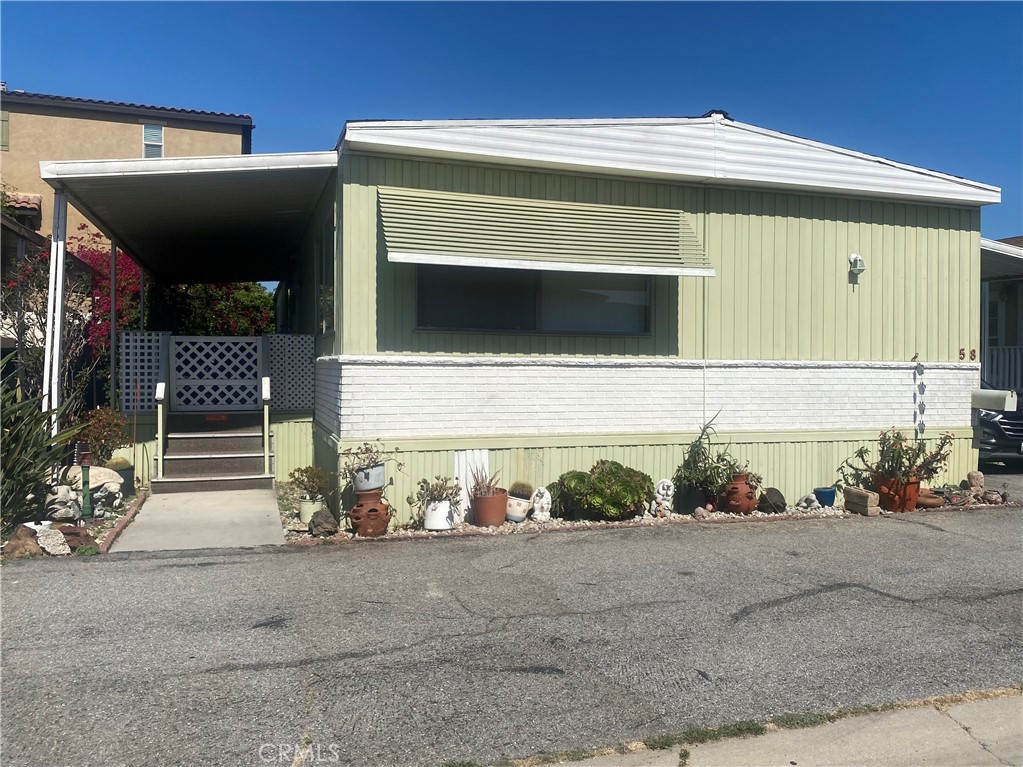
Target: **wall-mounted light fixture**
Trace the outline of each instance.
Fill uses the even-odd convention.
[[[860,255],[856,253],[852,253],[849,257],[849,282],[854,285],[858,284],[860,275],[866,271],[866,264],[864,258]]]

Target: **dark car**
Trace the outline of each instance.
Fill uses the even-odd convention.
[[[1023,410],[1011,411],[996,411],[981,409],[978,411],[979,441],[979,459],[981,463],[998,461],[1003,462],[1023,460]],[[995,388],[986,383],[982,381],[982,388]],[[1023,392],[1017,391],[1017,397],[1023,401]]]

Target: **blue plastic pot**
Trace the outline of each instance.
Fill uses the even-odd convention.
[[[821,505],[825,507],[834,507],[835,505],[837,492],[835,488],[815,488],[813,492],[816,498]]]

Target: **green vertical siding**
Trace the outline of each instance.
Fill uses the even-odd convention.
[[[405,500],[421,477],[452,476],[456,452],[461,449],[489,448],[490,471],[499,471],[504,485],[519,480],[529,482],[535,486],[548,485],[568,470],[587,470],[598,460],[606,458],[616,460],[650,474],[654,481],[672,477],[683,456],[687,441],[696,435],[652,436],[613,436],[558,438],[555,444],[542,445],[524,438],[492,442],[463,440],[433,441],[435,446],[417,443],[402,451],[404,471],[390,470],[394,483],[384,494],[396,510],[399,522],[408,521],[411,512]],[[763,476],[766,486],[779,488],[791,505],[818,486],[829,486],[838,479],[837,466],[862,446],[876,447],[877,433],[872,430],[834,434],[796,433],[749,434],[737,433],[716,435],[715,443],[728,446],[737,459],[749,461],[751,468]],[[946,473],[931,482],[934,487],[949,482],[957,483],[976,466],[977,453],[972,447],[969,429],[955,438],[952,456]],[[401,447],[400,441],[389,447]]]
[[[312,416],[298,413],[271,413],[271,429],[273,436],[275,479],[279,481],[288,481],[289,474],[293,469],[313,464],[313,433]]]
[[[957,361],[959,348],[979,348],[979,211],[975,209],[670,184],[349,154],[342,158],[340,254],[338,287],[341,334],[335,345],[347,353],[541,354],[595,356],[680,356],[684,358],[837,360],[907,360],[917,354],[926,361]],[[653,335],[633,337],[414,332],[414,266],[387,262],[378,221],[376,191],[378,185],[684,210],[692,216],[718,277],[655,278]],[[868,268],[856,287],[848,282],[848,255],[854,251],[864,256]]]

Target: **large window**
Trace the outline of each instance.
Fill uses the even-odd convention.
[[[650,334],[651,286],[648,276],[419,265],[417,269],[416,325],[419,329],[556,333],[643,335]]]

